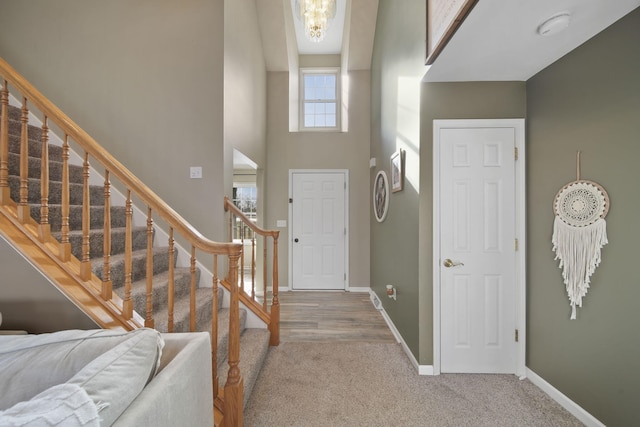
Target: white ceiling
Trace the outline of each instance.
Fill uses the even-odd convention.
[[[524,81],[566,54],[639,6],[640,0],[479,0],[463,24],[425,75],[424,81]],[[335,51],[340,42],[334,42],[333,47],[323,47],[323,43],[298,44],[294,27],[302,24],[294,15],[295,0],[256,0],[265,56],[267,71],[289,71],[290,57],[294,53],[305,54],[341,52],[346,57],[349,70],[369,69],[377,16],[378,0],[337,0],[339,13],[344,13],[345,26],[338,30],[338,19],[332,24],[325,40],[329,42],[329,36],[340,38],[336,33],[344,35],[341,50]],[[543,21],[560,12],[570,12],[572,21],[567,29],[557,34],[544,37],[536,34],[537,28]]]
[[[525,81],[589,39],[640,5],[640,0],[479,0],[467,18],[426,74],[425,81]],[[539,25],[549,18],[561,12],[570,12],[571,24],[563,31],[553,35],[539,36],[536,31]]]

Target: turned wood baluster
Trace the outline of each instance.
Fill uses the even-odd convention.
[[[278,270],[278,244],[279,230],[273,237],[273,290],[273,294],[271,310],[271,321],[269,325],[270,333],[270,345],[275,346],[279,345],[279,340],[280,330],[279,326],[280,320],[280,308],[278,294],[279,285],[278,278],[279,277]],[[265,292],[265,302],[267,298],[267,296]]]
[[[147,223],[147,248],[146,271],[146,308],[145,327],[154,328],[153,309],[153,282],[152,284],[153,276],[153,227],[152,210],[149,206],[148,210]]]
[[[112,282],[110,277],[111,271],[110,261],[111,247],[111,209],[110,194],[111,190],[110,175],[109,171],[105,169],[104,192],[103,235],[104,233],[103,244],[103,267],[102,290],[102,297],[106,300],[110,300],[112,297]]]
[[[63,164],[62,169],[61,211],[61,241],[59,253],[60,258],[64,263],[70,259],[71,247],[69,239],[69,167],[69,160],[70,156],[69,151],[68,134],[64,135],[62,150],[62,160]]]
[[[267,238],[263,236],[263,296],[264,294],[263,301],[263,308],[266,312],[268,304],[267,298],[267,288],[268,284],[267,275],[267,261],[268,257],[267,242]]]
[[[241,292],[245,293],[244,282],[244,249],[245,231],[245,227],[244,223],[240,220],[240,239],[242,246],[242,251],[240,257],[240,269],[239,267],[240,275],[240,288]]]
[[[191,280],[190,285],[190,331],[195,333],[196,327],[196,264],[196,256],[195,258],[196,249],[193,245],[191,249],[190,272],[190,276]]]
[[[252,300],[255,300],[255,274],[256,260],[255,256],[256,244],[256,235],[255,230],[252,234],[252,241],[251,264],[251,273],[252,291],[252,295],[251,293]]]
[[[219,387],[218,383],[217,370],[218,328],[218,285],[219,287],[218,278],[218,266],[217,255],[213,254],[213,268],[212,291],[213,292],[212,299],[212,317],[211,332],[212,354],[213,389],[213,394],[214,400],[218,395],[218,391]]]
[[[83,172],[83,191],[82,214],[82,248],[81,253],[82,255],[80,273],[81,278],[86,281],[91,278],[90,245],[90,197],[89,178],[90,174],[89,169],[89,155],[86,151],[84,155]]]
[[[48,118],[45,114],[43,121],[42,128],[42,135],[41,140],[42,144],[41,153],[41,200],[39,229],[39,239],[43,242],[47,239],[50,234],[49,211],[49,158],[48,135],[49,129],[47,123]]]
[[[127,196],[125,208],[126,215],[125,232],[125,259],[124,290],[123,311],[123,315],[126,319],[130,319],[133,315],[133,302],[131,294],[132,282],[132,215],[133,213],[131,195],[131,190],[127,190]]]
[[[8,101],[9,97],[8,90],[8,84],[7,80],[3,80],[2,90],[0,92],[0,205],[4,205],[8,203],[10,199],[10,190],[8,182],[8,159],[9,155],[8,126]]]
[[[28,203],[28,149],[28,110],[26,97],[23,97],[20,120],[21,124],[20,155],[20,173],[19,196],[19,201],[17,209],[17,213],[19,221],[24,224],[30,219],[30,209]]]
[[[174,296],[175,284],[174,279],[175,275],[174,264],[173,260],[174,260],[175,249],[174,246],[174,239],[173,235],[174,231],[171,226],[169,230],[168,249],[169,260],[168,279],[168,324],[167,328],[168,332],[174,332]]]
[[[233,254],[229,256],[230,299],[229,316],[229,345],[228,362],[229,368],[227,380],[224,389],[224,426],[239,426],[243,425],[243,380],[240,374],[239,363],[240,356],[239,339],[240,334],[239,317],[239,299],[238,276],[238,268],[239,254]]]

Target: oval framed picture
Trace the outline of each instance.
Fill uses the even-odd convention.
[[[373,186],[373,211],[377,221],[382,222],[386,218],[389,202],[389,188],[387,176],[385,172],[381,170],[376,175]]]

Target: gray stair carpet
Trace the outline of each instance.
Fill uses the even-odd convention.
[[[152,300],[154,327],[161,332],[168,331],[168,271],[170,263],[174,264],[174,332],[186,332],[190,330],[190,289],[191,277],[190,268],[176,267],[177,250],[171,260],[166,247],[153,247],[153,285]],[[240,312],[241,348],[240,368],[244,381],[244,399],[246,404],[268,351],[269,333],[267,329],[245,328],[247,313],[242,308]],[[112,206],[110,210],[111,222],[111,238],[110,275],[114,293],[124,298],[125,261],[125,206]],[[146,319],[146,281],[147,235],[146,226],[132,228],[132,289],[131,294],[136,312]],[[104,264],[103,234],[104,218],[104,190],[102,186],[90,186],[90,255],[93,273],[102,279]],[[42,132],[39,127],[28,126],[28,201],[32,218],[40,221],[40,181],[42,142]],[[62,173],[62,150],[60,146],[49,145],[49,221],[53,237],[61,240],[62,209],[61,205]],[[69,165],[70,192],[69,237],[73,255],[81,260],[82,230],[82,198],[83,185],[82,166]],[[19,108],[9,107],[9,182],[12,200],[19,201],[20,179],[20,142],[21,128]],[[220,387],[224,386],[227,376],[229,309],[222,308],[223,288],[218,288],[218,341],[217,362]],[[196,330],[211,332],[211,321],[213,314],[213,289],[204,287],[196,289],[196,307],[195,316]],[[199,280],[200,271],[196,269],[196,284]]]

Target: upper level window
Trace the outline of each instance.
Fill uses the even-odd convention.
[[[301,69],[301,91],[303,95],[301,101],[302,130],[337,130],[339,126],[339,78],[338,69]]]

